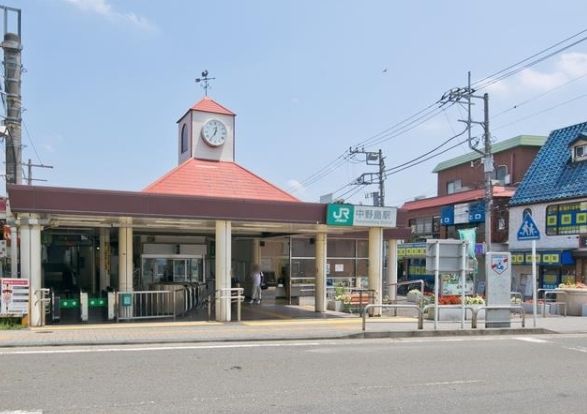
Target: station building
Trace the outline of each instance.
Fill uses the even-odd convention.
[[[393,264],[396,241],[408,237],[408,229],[398,229],[395,224],[395,209],[356,207],[355,215],[362,214],[363,221],[340,223],[328,219],[329,212],[340,213],[340,207],[301,201],[235,162],[235,113],[206,96],[187,110],[177,123],[178,165],[159,179],[137,192],[15,185],[8,186],[11,213],[17,222],[20,239],[20,274],[31,281],[31,325],[43,324],[42,289],[49,289],[51,296],[61,298],[51,306],[75,306],[76,300],[89,302],[91,307],[105,306],[106,298],[114,297],[119,311],[122,300],[127,317],[131,319],[139,306],[133,293],[167,289],[171,286],[197,286],[182,302],[211,293],[215,295],[215,320],[230,322],[232,309],[230,288],[238,284],[245,285],[253,264],[260,264],[267,281],[280,288],[288,303],[300,303],[299,297],[310,296],[316,312],[325,312],[327,286],[338,282],[372,290],[374,304],[382,301],[384,283],[396,280],[395,265],[384,271],[384,254]],[[392,247],[385,250],[384,240]]]

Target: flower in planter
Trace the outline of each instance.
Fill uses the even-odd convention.
[[[444,295],[446,296],[441,296],[438,301],[439,306],[440,305],[456,305],[461,304],[461,300],[460,296],[454,295]]]
[[[478,295],[474,295],[476,296],[467,296],[465,300],[465,304],[468,305],[485,305],[485,301],[483,297]]]

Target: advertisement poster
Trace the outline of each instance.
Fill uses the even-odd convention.
[[[461,275],[458,273],[445,273],[440,275],[441,287],[441,295],[461,295]],[[465,294],[470,295],[474,294],[474,278],[472,273],[467,275],[466,279]]]
[[[0,316],[11,316],[28,314],[29,302],[29,279],[0,278]]]

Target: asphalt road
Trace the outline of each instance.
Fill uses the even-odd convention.
[[[249,413],[272,412],[297,413],[478,413],[587,413],[587,335],[543,336],[357,340],[239,343],[151,346],[1,349],[0,354],[0,412],[17,410],[48,413],[139,413],[240,412]]]

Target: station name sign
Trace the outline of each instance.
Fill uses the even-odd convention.
[[[326,221],[328,225],[343,226],[375,227],[394,228],[397,224],[397,208],[393,207],[385,207],[363,206],[347,204],[328,204]]]

